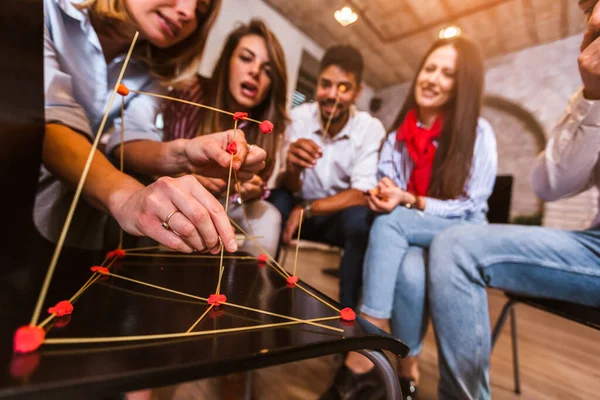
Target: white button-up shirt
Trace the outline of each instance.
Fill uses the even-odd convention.
[[[545,150],[537,157],[532,174],[532,186],[536,194],[545,201],[552,201],[570,197],[578,194],[593,187],[600,188],[600,102],[587,100],[583,97],[583,89],[579,89],[572,97],[562,118],[553,129]],[[593,227],[600,227],[600,212],[591,223]],[[600,206],[600,196],[598,200]]]
[[[295,108],[291,113],[291,122],[285,133],[284,144],[282,148],[284,157],[287,156],[287,151],[292,143],[302,138],[311,140],[321,147],[323,155],[317,162],[315,167],[305,169],[301,176],[303,183],[302,190],[296,195],[306,200],[314,200],[329,197],[351,188],[363,191],[374,188],[377,183],[377,165],[379,149],[386,134],[381,122],[367,113],[352,109],[349,119],[342,131],[332,138],[324,134],[319,109],[317,103],[308,103]]]

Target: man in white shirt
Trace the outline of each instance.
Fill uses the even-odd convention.
[[[284,170],[278,178],[278,183],[286,190],[274,192],[272,201],[282,213],[284,223],[283,240],[288,245],[294,238],[299,226],[301,211],[305,210],[301,233],[303,239],[323,242],[342,247],[344,251],[340,267],[340,301],[343,306],[355,308],[358,304],[362,280],[362,264],[372,217],[362,192],[375,188],[378,154],[385,132],[382,123],[365,112],[357,111],[354,105],[362,90],[363,59],[358,50],[349,46],[335,46],[328,49],[321,63],[315,102],[297,107],[291,114],[291,123],[286,131],[283,149],[286,161]]]
[[[463,225],[450,228],[435,238],[430,249],[428,284],[429,305],[437,339],[440,371],[439,399],[491,399],[489,376],[491,336],[486,290],[488,286],[528,296],[556,299],[600,308],[600,213],[587,231],[568,231],[545,228],[508,225],[472,226]],[[572,97],[563,117],[553,130],[545,151],[537,158],[532,175],[532,186],[539,197],[547,201],[569,197],[595,186],[600,188],[600,29],[600,5],[597,0],[578,0],[588,20],[588,30],[584,37],[579,58],[579,68],[584,87]]]

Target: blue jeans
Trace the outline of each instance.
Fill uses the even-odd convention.
[[[450,228],[436,237],[430,247],[428,285],[429,305],[438,345],[438,360],[440,371],[439,399],[490,399],[489,370],[491,343],[490,323],[486,290],[487,286],[530,296],[563,300],[600,308],[600,230],[574,231],[564,231],[538,227],[503,225],[475,226],[464,225]]]
[[[340,265],[340,302],[343,307],[350,307],[356,310],[360,297],[360,292],[362,284],[362,269],[364,256],[368,241],[369,233],[372,222],[373,215],[367,206],[354,206],[326,216],[317,216],[304,220],[301,232],[301,238],[317,242],[329,244],[343,248],[343,254]],[[291,211],[296,204],[300,203],[300,199],[294,199],[290,193],[281,189],[273,192],[270,201],[281,211],[283,230]]]
[[[484,213],[477,213],[467,219],[452,219],[428,215],[422,212],[398,206],[390,214],[382,214],[376,217],[371,230],[364,266],[364,279],[362,312],[374,318],[385,319],[392,318],[392,334],[407,344],[411,350],[409,355],[413,356],[420,353],[429,318],[426,303],[426,262],[427,250],[435,235],[454,225],[469,222],[485,223]]]

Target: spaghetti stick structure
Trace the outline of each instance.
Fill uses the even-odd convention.
[[[52,345],[87,344],[146,341],[166,339],[174,339],[286,327],[303,324],[312,326],[341,335],[345,330],[322,323],[336,321],[341,318],[345,320],[343,312],[300,284],[295,283],[294,287],[298,288],[330,308],[337,315],[308,319],[300,319],[227,301],[226,295],[222,291],[223,275],[225,267],[223,259],[259,261],[266,260],[268,264],[282,279],[282,284],[291,277],[295,278],[298,250],[297,248],[292,276],[270,255],[261,246],[253,232],[246,213],[244,201],[240,201],[245,221],[252,234],[248,234],[239,224],[230,219],[231,223],[241,232],[246,240],[250,240],[264,253],[257,257],[231,254],[225,255],[223,244],[219,236],[221,251],[219,255],[183,254],[161,252],[162,246],[150,246],[123,249],[123,230],[120,231],[118,248],[108,253],[100,265],[91,267],[92,274],[71,297],[48,309],[49,314],[41,323],[39,321],[49,288],[76,208],[113,103],[117,94],[121,95],[121,116],[122,122],[120,134],[120,170],[124,171],[124,146],[125,128],[124,124],[126,109],[125,97],[131,93],[155,97],[164,100],[184,103],[233,116],[234,133],[226,149],[231,155],[226,192],[225,212],[228,212],[230,190],[235,185],[239,189],[237,174],[233,167],[233,161],[238,153],[235,139],[239,120],[258,124],[262,133],[270,133],[274,127],[270,121],[260,121],[250,118],[246,112],[231,112],[206,105],[172,97],[127,88],[122,82],[132,53],[139,35],[136,31],[109,101],[84,168],[37,300],[29,325],[21,327],[16,331],[14,339],[14,350],[18,353],[25,353],[37,350],[42,344]],[[70,314],[75,303],[104,276],[175,295],[183,302],[207,306],[185,332],[172,332],[155,334],[107,337],[70,338],[47,338],[46,334],[50,331],[61,316]],[[179,291],[115,273],[113,268],[116,261],[125,257],[148,259],[159,257],[166,259],[219,259],[218,279],[215,292],[206,297]],[[195,331],[210,312],[221,306],[243,310],[266,315],[287,321],[235,328]],[[339,91],[334,112],[345,89],[341,85]],[[146,295],[166,301],[173,301],[175,298]],[[130,290],[122,289],[133,294],[143,294]],[[101,283],[119,289],[108,282]],[[331,122],[331,115],[327,125],[327,130]]]

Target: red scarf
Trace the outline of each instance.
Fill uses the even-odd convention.
[[[396,138],[397,142],[403,141],[414,163],[414,167],[407,188],[408,191],[419,196],[426,196],[429,188],[431,177],[433,161],[436,153],[436,147],[432,141],[439,138],[443,124],[443,119],[441,116],[437,118],[432,127],[428,130],[422,127],[418,122],[417,113],[416,109],[412,109],[408,113],[400,127],[397,129]]]

